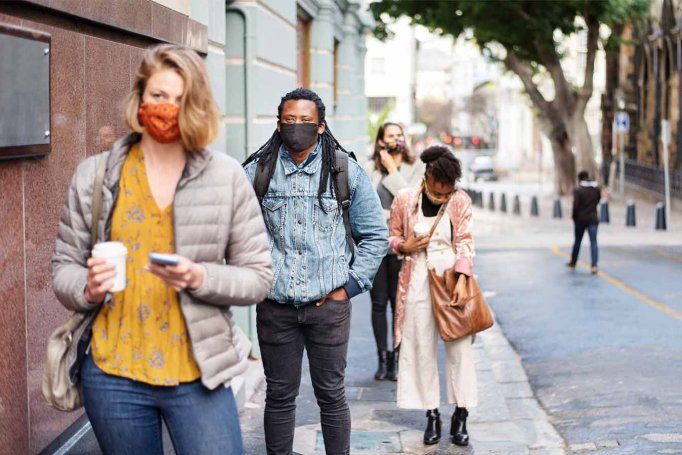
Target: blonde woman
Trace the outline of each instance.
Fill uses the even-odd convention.
[[[53,264],[55,294],[68,309],[95,313],[88,353],[79,371],[85,409],[104,454],[162,454],[161,421],[167,425],[176,454],[243,454],[237,409],[229,380],[245,370],[248,353],[238,341],[229,306],[254,304],[266,297],[272,278],[268,240],[257,199],[239,163],[225,155],[204,149],[217,136],[218,116],[203,62],[195,51],[172,45],[161,45],[147,50],[126,103],[125,120],[133,132],[115,143],[111,151],[88,159],[79,166],[72,181],[60,223]],[[100,239],[122,242],[127,249],[127,285],[122,292],[110,293],[115,270],[107,260],[90,258],[90,223],[97,223]],[[107,160],[100,219],[92,220],[93,180],[100,160]],[[148,262],[151,252],[170,254],[178,264],[162,266]]]
[[[394,200],[390,222],[391,248],[395,253],[405,257],[398,284],[395,325],[395,345],[400,344],[400,364],[397,388],[397,405],[402,408],[426,410],[427,423],[423,440],[426,445],[437,444],[441,438],[440,397],[437,353],[439,335],[433,315],[427,268],[434,268],[439,275],[453,266],[456,272],[471,276],[474,248],[471,230],[472,205],[469,196],[455,186],[461,175],[461,165],[450,149],[439,144],[426,148],[420,157],[426,166],[423,182],[419,186],[402,191]],[[451,418],[451,439],[454,444],[467,446],[469,439],[466,424],[468,409],[477,405],[477,384],[470,336],[445,343],[445,373],[448,402],[457,406]],[[433,234],[428,234],[437,221]],[[439,221],[438,214],[443,214]]]

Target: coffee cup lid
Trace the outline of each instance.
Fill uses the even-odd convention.
[[[102,254],[102,253],[112,255],[123,255],[127,254],[127,249],[122,242],[112,241],[107,242],[102,242],[98,243],[94,246],[93,251]]]

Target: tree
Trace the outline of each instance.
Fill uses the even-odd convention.
[[[426,125],[430,133],[435,134],[439,134],[443,132],[450,134],[452,129],[452,118],[453,104],[451,100],[445,100],[432,97],[428,97],[418,102],[418,121]]]
[[[519,77],[536,111],[542,127],[552,144],[556,180],[555,187],[558,194],[566,194],[573,190],[577,166],[596,175],[596,165],[593,147],[584,116],[587,104],[593,93],[593,80],[596,54],[600,43],[600,25],[623,24],[646,16],[650,0],[485,0],[384,0],[370,5],[378,25],[375,33],[378,38],[389,36],[389,22],[402,16],[409,16],[413,23],[424,25],[433,31],[458,37],[469,30],[484,54],[503,63],[505,67]],[[561,39],[579,32],[586,33],[586,55],[583,86],[577,87],[569,82],[562,66]],[[551,101],[542,93],[538,85],[539,74],[549,75],[555,93]]]

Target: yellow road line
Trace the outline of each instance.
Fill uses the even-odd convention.
[[[676,319],[682,321],[682,312],[668,306],[644,294],[621,281],[600,269],[598,275],[598,276],[641,300],[656,309],[663,312]],[[567,259],[570,259],[570,254],[561,251],[558,247],[554,246],[551,248],[552,252]],[[583,261],[578,261],[579,266],[587,270],[591,270],[591,266]]]

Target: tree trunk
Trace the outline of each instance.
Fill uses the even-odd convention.
[[[555,182],[555,193],[559,195],[566,195],[571,193],[575,185],[576,176],[575,165],[575,157],[572,151],[572,145],[566,132],[567,131],[560,126],[549,124],[548,127],[553,130],[547,134],[552,145],[553,159],[555,175],[554,184]]]
[[[575,164],[578,172],[584,170],[589,173],[590,178],[600,180],[598,175],[594,149],[585,118],[583,112],[576,112],[570,120],[569,135],[576,159]],[[574,179],[577,177],[574,173]]]

